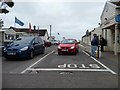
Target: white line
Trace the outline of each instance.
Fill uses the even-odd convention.
[[[25,72],[35,65],[42,60],[54,52],[56,51],[54,49],[53,51],[49,53],[43,57],[33,64],[21,72],[21,74],[25,73]]]
[[[83,50],[82,51],[88,56],[90,56],[88,53]]]
[[[116,73],[106,66],[99,61],[93,57],[91,57],[92,59],[101,65],[113,74],[118,74]],[[88,53],[87,53],[84,51],[82,52],[88,55]],[[90,56],[90,55],[89,54],[89,56]]]
[[[33,71],[109,71],[105,69],[64,69],[52,68],[41,68],[35,69],[31,68],[28,70]]]

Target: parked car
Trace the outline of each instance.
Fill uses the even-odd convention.
[[[4,48],[4,57],[9,58],[14,57],[18,57],[22,58],[26,57],[29,58],[33,58],[34,56],[34,55],[42,53],[44,54],[45,50],[44,42],[42,40],[39,36],[22,36],[24,37],[20,37],[18,38],[10,44],[8,45],[6,45],[8,46]]]
[[[54,40],[53,42],[52,40],[52,45],[59,45],[60,44],[60,40]]]
[[[79,52],[79,48],[78,43],[76,39],[66,39],[62,41],[61,42],[58,46],[58,55],[66,53],[78,54],[76,53]]]
[[[46,41],[44,41],[45,47],[50,47],[51,46],[51,42],[48,40]]]

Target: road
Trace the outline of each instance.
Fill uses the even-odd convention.
[[[94,58],[89,56],[89,54],[88,54],[80,48],[79,53],[76,55],[58,55],[57,52],[57,46],[53,46],[46,48],[45,54],[38,55],[33,58],[35,59],[15,59],[7,60],[4,58],[2,59],[3,75],[3,88],[117,88],[118,86],[118,77],[117,68],[114,69],[108,68],[112,66],[107,66],[103,63],[102,63],[98,60]]]

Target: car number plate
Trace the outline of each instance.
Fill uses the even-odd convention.
[[[7,55],[16,55],[16,53],[7,53]]]
[[[68,49],[62,49],[62,51],[68,51]]]

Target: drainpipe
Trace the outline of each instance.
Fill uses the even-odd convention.
[[[115,42],[114,51],[114,55],[117,55],[118,53],[118,41],[117,43],[118,39],[118,22],[116,22],[115,25]],[[116,10],[116,15],[118,15],[118,10],[119,8],[114,9]]]
[[[114,51],[114,55],[117,55],[118,51],[118,42],[117,44],[118,38],[118,23],[116,23],[115,26],[115,44]]]

